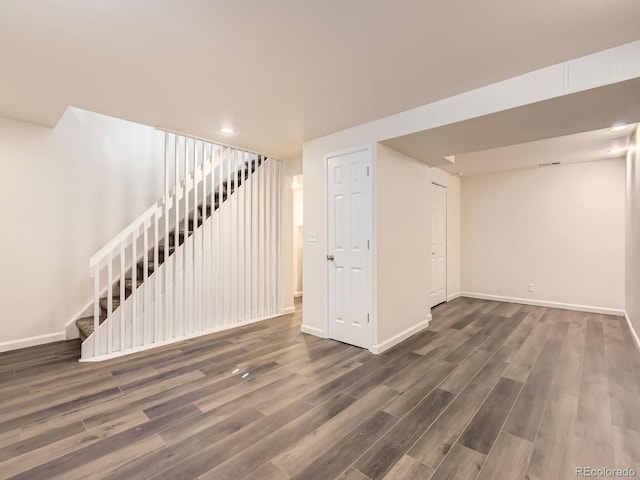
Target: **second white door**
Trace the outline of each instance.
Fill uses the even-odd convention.
[[[369,149],[329,158],[327,166],[328,204],[328,247],[327,252],[328,274],[328,307],[329,319],[328,332],[330,338],[364,348],[370,348],[372,340],[370,317],[370,243],[371,191],[369,171],[371,155]]]
[[[430,297],[432,307],[446,301],[446,238],[447,216],[446,217],[447,201],[447,191],[445,187],[432,183],[431,187],[432,191],[432,209],[431,213],[432,223],[431,264],[432,280]]]

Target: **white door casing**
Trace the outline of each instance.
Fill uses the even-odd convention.
[[[328,225],[327,252],[328,296],[328,336],[333,339],[364,348],[370,348],[372,341],[370,279],[371,275],[370,240],[372,203],[370,169],[371,151],[367,149],[327,158]]]
[[[446,214],[447,206],[447,189],[439,184],[431,183],[432,196],[431,194],[432,208],[431,212],[432,218],[431,264],[432,282],[430,295],[432,307],[446,301],[446,234],[447,218]]]

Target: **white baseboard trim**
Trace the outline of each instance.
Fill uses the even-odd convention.
[[[43,335],[5,342],[0,343],[0,352],[5,352],[25,348],[49,343],[67,340],[66,331]]]
[[[327,336],[324,330],[319,328],[303,324],[301,326],[301,332],[304,333],[316,336],[323,338],[327,338]]]
[[[369,350],[374,354],[380,354],[398,344],[417,333],[428,327],[432,319],[432,315],[430,313],[426,319],[418,324],[411,327],[402,332],[379,344],[373,344]]]
[[[455,293],[447,296],[447,301],[451,301],[463,295],[462,294],[459,290],[458,292]]]
[[[594,313],[620,316],[624,316],[624,310],[605,307],[590,306],[586,305],[571,304],[549,301],[533,299],[508,297],[504,296],[484,294],[469,292],[461,292],[459,296],[479,299],[505,302],[547,307]]]
[[[624,315],[624,316],[633,338],[638,349],[640,352],[640,338],[633,325],[628,314],[625,310]]]
[[[291,306],[284,309],[283,314],[283,315],[287,315],[290,314],[295,313],[296,309],[295,310],[295,306]]]
[[[301,291],[299,292],[294,292],[293,294],[294,298],[301,298],[303,296],[303,292]]]

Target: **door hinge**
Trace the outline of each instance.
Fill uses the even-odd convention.
[[[368,165],[366,168],[366,175],[369,176],[370,174],[370,168]]]
[[[368,240],[367,243],[367,248],[370,249],[370,240]]]
[[[368,312],[367,317],[367,323],[370,323],[370,315]]]

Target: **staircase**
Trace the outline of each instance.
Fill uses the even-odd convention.
[[[102,360],[282,314],[280,269],[281,162],[256,153],[249,152],[202,139],[165,132],[165,195],[90,259],[90,272],[94,280],[94,298],[93,315],[75,320],[82,343],[81,361]]]

